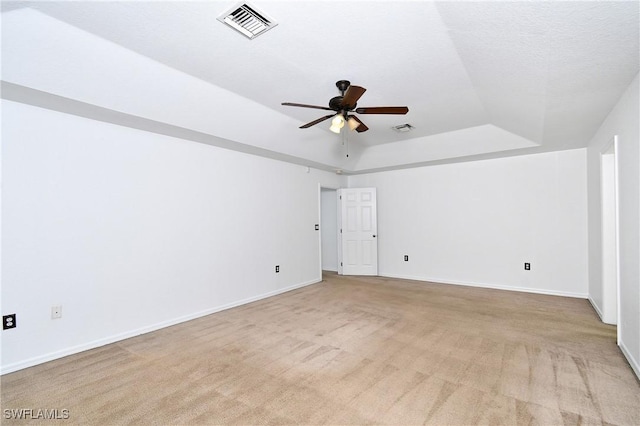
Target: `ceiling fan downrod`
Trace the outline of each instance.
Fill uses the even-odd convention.
[[[347,113],[347,109],[344,108],[343,105],[344,96],[346,92],[350,85],[350,81],[346,80],[340,80],[336,82],[336,86],[342,95],[331,98],[329,102],[329,107],[334,110],[339,114],[342,114],[346,120]]]
[[[350,81],[346,80],[340,80],[336,82],[337,89],[338,88],[340,91],[342,96],[343,96],[350,85]]]

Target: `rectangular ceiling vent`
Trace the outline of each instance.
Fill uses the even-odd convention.
[[[392,129],[397,132],[400,133],[408,132],[414,129],[415,127],[410,124],[406,123],[405,124],[397,125],[398,126],[393,126]]]
[[[254,7],[245,2],[240,2],[221,15],[217,19],[250,39],[257,37],[278,24],[262,12],[260,12]]]

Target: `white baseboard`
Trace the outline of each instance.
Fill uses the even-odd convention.
[[[589,295],[588,299],[594,309],[599,317],[602,322],[603,315],[600,309],[590,296]]]
[[[386,277],[412,280],[430,282],[442,284],[447,284],[486,288],[502,290],[523,292],[541,294],[568,297],[586,299],[588,298],[588,293],[577,293],[542,289],[522,287],[489,284],[483,283],[470,282],[447,280],[439,278],[434,278],[396,274],[390,274],[380,273],[380,276]]]
[[[129,338],[155,331],[164,328],[242,305],[250,303],[320,282],[322,278],[318,278],[312,280],[237,301],[169,320],[147,326],[133,330],[99,339],[83,344],[67,348],[7,365],[3,365],[0,369],[0,375],[6,374],[67,356],[113,343]]]
[[[640,363],[634,358],[630,352],[626,347],[624,344],[624,342],[620,342],[619,346],[623,354],[626,358],[637,377],[640,381]]]

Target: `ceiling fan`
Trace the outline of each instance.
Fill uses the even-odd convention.
[[[384,107],[365,107],[357,108],[357,102],[367,89],[359,86],[352,86],[349,81],[345,80],[336,81],[336,85],[342,95],[331,98],[328,107],[296,103],[283,102],[282,105],[334,111],[333,113],[320,118],[299,127],[302,128],[308,128],[331,118],[333,118],[330,130],[339,134],[341,129],[346,123],[351,130],[355,130],[360,133],[368,130],[368,127],[356,116],[351,113],[364,114],[394,114],[403,115],[408,112],[408,107],[404,106]]]

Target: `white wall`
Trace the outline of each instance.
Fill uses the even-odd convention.
[[[575,150],[359,175],[349,177],[349,187],[378,187],[379,275],[449,283],[513,289],[587,298],[587,276],[586,149]],[[531,271],[524,271],[524,262],[531,262]],[[409,255],[409,263],[403,260],[404,254]]]
[[[337,191],[334,189],[322,188],[321,193],[321,239],[322,269],[324,270],[337,272],[338,268],[337,235]]]
[[[3,100],[2,195],[2,313],[17,313],[17,328],[2,332],[2,373],[7,372],[185,320],[320,280],[318,233],[313,226],[319,222],[318,185],[341,187],[341,178],[337,175],[280,162]],[[53,305],[63,305],[63,318],[51,321],[50,310]],[[280,274],[273,272],[276,264],[280,265]]]
[[[602,296],[602,249],[601,226],[600,154],[614,135],[618,135],[618,145],[619,213],[620,302],[619,323],[620,347],[629,360],[636,373],[640,378],[640,212],[640,139],[639,76],[636,77],[589,143],[588,154],[589,238],[589,275],[590,279],[589,290],[591,302],[601,310]]]

